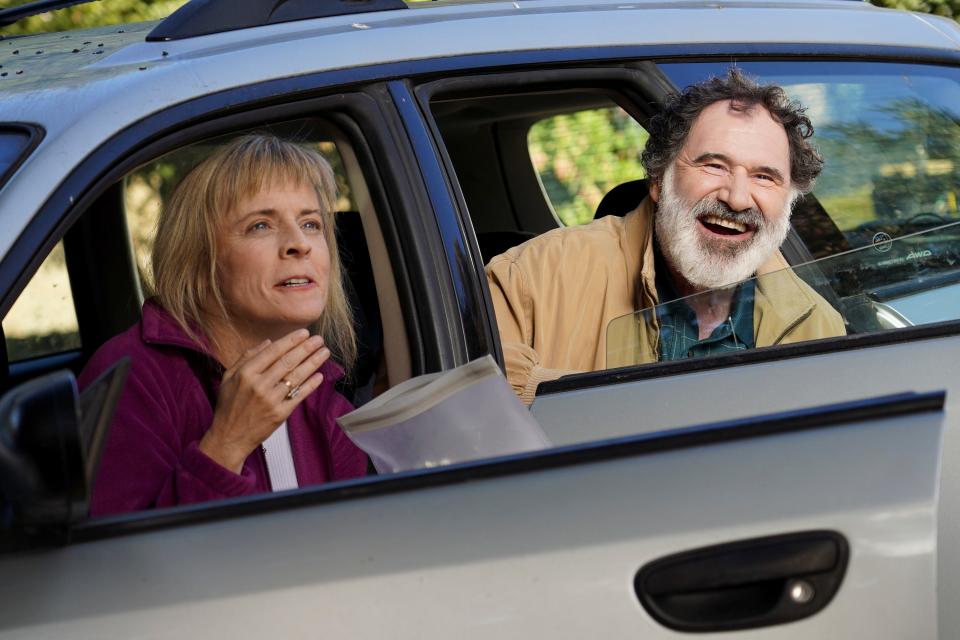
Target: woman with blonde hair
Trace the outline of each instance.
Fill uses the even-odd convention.
[[[353,407],[333,388],[357,355],[350,309],[343,287],[334,226],[335,183],[330,165],[316,152],[269,135],[246,135],[222,146],[188,173],[175,190],[160,217],[152,260],[155,294],[144,305],[141,322],[100,347],[80,376],[80,386],[87,384],[119,358],[129,356],[132,366],[107,439],[94,489],[92,516],[289,489],[364,475],[368,461],[334,422]]]

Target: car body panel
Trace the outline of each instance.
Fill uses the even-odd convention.
[[[890,344],[786,358],[772,357],[756,362],[629,381],[629,374],[624,370],[626,381],[575,390],[538,395],[531,410],[555,445],[566,445],[645,432],[655,432],[680,426],[716,420],[726,420],[819,404],[849,401],[871,396],[912,391],[919,392],[948,389],[948,407],[960,413],[960,381],[943,376],[943,370],[931,364],[937,362],[942,353],[960,349],[960,337],[952,336],[923,340],[894,342]],[[603,420],[597,418],[597,406],[603,407]],[[746,392],[753,389],[764,389],[762,393]],[[641,374],[644,369],[636,368],[632,373]],[[663,364],[650,366],[652,372]],[[643,407],[641,422],[638,408]],[[695,397],[697,402],[685,401]]]
[[[905,296],[889,303],[893,308],[914,325],[927,324],[951,320],[960,316],[960,285],[950,285],[942,290],[925,291]]]
[[[856,637],[882,639],[936,637],[936,510],[943,413],[930,412],[540,471],[487,480],[159,530],[0,557],[0,601],[7,603],[0,621],[0,638],[69,636],[73,638],[182,637],[203,628],[206,635],[344,635],[357,638],[496,637],[681,637],[655,623],[638,604],[630,584],[641,565],[664,555],[717,542],[815,529],[840,530],[852,549],[848,573],[835,600],[813,618],[762,630],[763,638]],[[898,483],[884,481],[896,471]]]
[[[724,420],[776,409],[799,408],[811,402],[839,402],[868,394],[947,389],[947,422],[953,426],[960,411],[960,387],[950,371],[960,346],[960,337],[953,336],[900,342],[879,346],[788,358],[659,377],[539,396],[531,410],[553,442],[559,445],[643,431],[656,431],[706,419]],[[960,539],[960,494],[950,490],[942,492],[938,509],[938,560],[937,587],[941,638],[951,637],[951,629],[960,628],[960,609],[955,605],[960,597],[960,550],[953,541]],[[953,488],[960,480],[960,430],[951,427],[945,430],[940,485]],[[603,419],[598,419],[595,408],[603,406]],[[890,473],[899,480],[899,471],[891,469]],[[904,637],[925,637],[911,632]]]

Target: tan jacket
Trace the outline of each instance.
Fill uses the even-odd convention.
[[[607,328],[611,320],[656,305],[652,227],[654,205],[649,198],[625,217],[607,216],[584,226],[555,229],[492,258],[486,270],[503,346],[508,380],[522,400],[531,404],[538,384],[567,374],[657,361],[657,327],[640,321],[622,320],[613,325],[609,339],[611,361],[607,362],[608,344]],[[755,343],[759,347],[843,335],[845,326],[839,313],[790,270],[778,252],[758,270],[758,275],[782,272],[759,280],[755,291],[754,314]]]

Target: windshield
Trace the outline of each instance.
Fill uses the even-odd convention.
[[[734,285],[667,302],[614,319],[607,327],[607,367],[616,367],[721,353],[746,348],[779,344],[781,336],[764,332],[767,327],[789,327],[792,321],[808,314],[816,307],[838,311],[847,334],[874,332],[960,319],[960,222],[951,222],[932,228],[761,276]],[[721,307],[726,311],[712,324],[701,329],[696,311]],[[808,335],[805,340],[829,335]]]

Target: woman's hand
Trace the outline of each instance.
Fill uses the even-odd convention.
[[[294,409],[322,383],[323,377],[317,370],[331,355],[320,336],[310,336],[306,328],[293,332],[274,342],[268,340],[245,352],[237,362],[225,372],[220,388],[211,427],[200,441],[199,448],[209,457],[231,471],[239,474],[246,458],[283,423]]]

